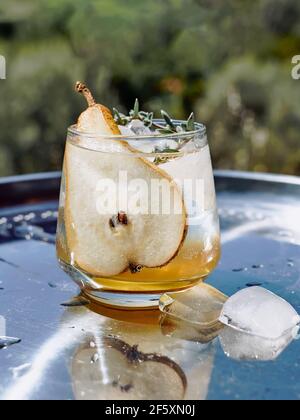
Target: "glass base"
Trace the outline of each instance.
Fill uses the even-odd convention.
[[[159,301],[161,297],[161,294],[125,293],[115,292],[99,291],[89,291],[85,290],[83,294],[94,302],[107,306],[117,308],[139,310],[154,309],[159,307]]]
[[[105,289],[84,273],[75,267],[68,264],[61,260],[59,260],[60,266],[75,282],[80,288],[86,297],[95,303],[115,308],[124,309],[132,309],[136,310],[140,309],[142,310],[159,308],[159,302],[162,295],[167,292],[172,293],[192,288],[202,280],[198,280],[193,283],[188,285],[179,290],[173,290],[146,293],[142,292],[128,292],[109,290]]]
[[[127,292],[115,290],[109,290],[105,289],[83,272],[75,267],[68,264],[61,260],[58,261],[61,267],[72,279],[80,288],[86,297],[94,303],[120,309],[133,309],[135,310],[158,309],[160,298],[166,293],[174,293],[193,288],[196,285],[203,280],[199,279],[186,285],[186,286],[176,290],[154,291],[148,293],[142,292]]]

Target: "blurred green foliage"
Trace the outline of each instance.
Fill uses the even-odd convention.
[[[197,119],[207,124],[215,167],[223,168],[300,174],[300,82],[291,78],[291,58],[300,53],[300,0],[166,0],[162,1],[142,0],[0,0],[0,55],[5,55],[7,62],[7,81],[0,80],[0,175],[60,169],[67,126],[75,122],[84,105],[83,100],[73,92],[73,85],[77,79],[86,80],[100,102],[126,110],[131,107],[135,98],[139,97],[145,109],[158,111],[162,108],[166,109],[175,117],[184,118],[194,109]]]

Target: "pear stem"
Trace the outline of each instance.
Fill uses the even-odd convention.
[[[75,88],[75,89],[78,93],[82,93],[86,100],[87,100],[89,107],[96,105],[96,102],[91,92],[85,84],[81,82],[77,82]]]

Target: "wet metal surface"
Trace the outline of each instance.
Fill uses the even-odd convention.
[[[57,211],[57,188],[59,181],[53,175],[47,192],[50,201],[45,196],[41,202],[30,196],[30,179],[26,179],[26,189],[17,207],[13,205],[13,199],[5,198],[5,207],[0,208],[0,337],[15,337],[21,341],[0,350],[0,398],[5,399],[143,399],[151,398],[182,399],[300,399],[300,342],[296,341],[273,362],[247,362],[232,360],[225,355],[218,340],[205,345],[177,338],[175,333],[166,335],[159,323],[159,315],[154,312],[137,315],[95,308],[90,305],[61,306],[77,295],[78,289],[59,268],[56,262],[54,240]],[[295,178],[262,179],[225,173],[216,177],[223,238],[223,254],[221,263],[207,282],[229,296],[243,288],[261,285],[286,299],[300,314],[300,182]],[[14,189],[19,192],[18,179],[14,179]],[[41,184],[35,179],[34,191],[38,193],[37,186]],[[0,188],[0,195],[9,190],[7,183],[4,190]],[[155,392],[159,388],[159,397]]]

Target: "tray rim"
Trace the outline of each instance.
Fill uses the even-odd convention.
[[[13,176],[0,178],[0,209],[33,203],[42,203],[46,201],[58,201],[61,181],[61,172],[45,172],[39,173]],[[214,170],[217,194],[225,191],[232,192],[262,191],[295,196],[300,189],[300,177],[285,175],[258,173],[224,170]]]
[[[214,174],[216,178],[225,178],[238,179],[259,181],[275,183],[279,183],[296,185],[300,185],[300,177],[296,176],[279,174],[268,173],[252,172],[243,171],[221,170],[215,170]],[[61,172],[56,171],[54,172],[48,172],[29,174],[12,176],[4,177],[0,178],[0,186],[17,183],[42,181],[49,180],[61,180]]]

